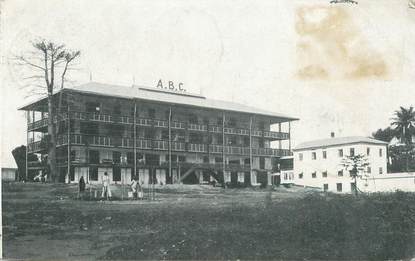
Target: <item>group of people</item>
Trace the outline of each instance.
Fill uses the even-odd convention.
[[[134,176],[131,182],[130,186],[132,191],[133,199],[143,199],[143,189],[139,181],[138,176]],[[103,177],[102,178],[102,190],[101,197],[104,198],[111,199],[112,195],[110,187],[110,180],[107,172],[105,172]],[[79,189],[80,197],[82,197],[85,191],[86,185],[85,181],[83,176],[81,176],[79,182]]]

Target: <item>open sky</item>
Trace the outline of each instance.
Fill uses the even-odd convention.
[[[18,107],[31,101],[20,87],[24,84],[18,67],[14,65],[13,56],[30,52],[30,41],[42,38],[65,44],[70,48],[81,50],[82,55],[77,64],[78,70],[67,75],[73,85],[89,82],[91,73],[93,81],[131,86],[134,80],[137,85],[155,86],[159,79],[183,82],[187,90],[217,99],[233,101],[268,110],[288,114],[301,119],[292,125],[293,143],[328,137],[332,131],[338,136],[362,135],[368,136],[377,129],[388,126],[394,110],[402,106],[408,107],[415,104],[415,10],[409,7],[407,0],[361,0],[358,4],[346,3],[331,4],[328,0],[257,1],[203,0],[110,1],[106,0],[7,0],[1,2],[0,46],[1,56],[1,167],[15,167],[10,150],[26,142],[25,132],[26,120],[23,112],[17,111]]]

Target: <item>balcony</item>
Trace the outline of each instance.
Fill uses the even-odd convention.
[[[28,146],[28,153],[32,153],[39,152],[45,149],[42,143],[42,141],[37,141],[35,142],[29,143]]]
[[[168,150],[169,148],[169,143],[168,141],[158,140],[154,140],[153,143],[153,149],[160,150]]]
[[[91,113],[89,119],[93,121],[106,122],[112,122],[112,115],[103,114],[99,113]]]
[[[136,147],[139,149],[151,149],[152,147],[152,140],[139,139],[137,140],[136,141]]]
[[[207,145],[203,144],[194,144],[190,143],[189,146],[189,147],[188,151],[191,152],[207,152]]]
[[[249,135],[249,131],[248,129],[244,129],[232,128],[225,127],[224,129],[224,133],[226,134],[241,135]]]
[[[48,118],[44,118],[42,119],[28,124],[28,130],[31,131],[37,129],[44,128],[48,126]]]
[[[218,133],[222,133],[222,127],[216,126],[209,126],[209,131],[211,132]]]
[[[223,152],[222,147],[224,146],[218,145],[209,145],[209,149],[210,153],[221,153]]]
[[[186,148],[185,143],[181,142],[171,142],[171,147],[172,145],[171,149],[174,151],[186,151]]]
[[[154,125],[155,127],[166,128],[168,128],[168,121],[163,120],[159,120],[155,119],[154,121],[153,119]]]
[[[208,129],[206,125],[194,124],[190,123],[188,126],[188,129],[192,131],[207,131],[207,129]]]
[[[142,126],[150,126],[152,125],[152,121],[149,119],[141,118],[137,118],[136,120],[136,124]]]
[[[171,124],[171,128],[174,129],[185,129],[186,125],[186,124],[182,122],[172,121]]]
[[[267,138],[271,139],[284,140],[289,139],[289,133],[280,132],[264,131],[263,134],[264,137]]]

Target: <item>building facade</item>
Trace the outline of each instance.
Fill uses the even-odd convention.
[[[203,96],[178,90],[132,86],[116,86],[91,82],[77,87],[67,88],[55,94],[59,113],[54,121],[57,127],[57,160],[60,177],[65,177],[66,182],[77,182],[82,175],[89,183],[99,183],[106,171],[113,183],[128,183],[136,174],[143,184],[200,183],[217,182],[250,184],[256,185],[264,181],[268,182],[275,161],[284,156],[291,155],[290,122],[298,119],[234,103],[208,99]],[[19,108],[27,112],[28,124],[27,132],[28,142],[28,153],[38,153],[43,159],[47,154],[47,102],[45,98]],[[37,163],[29,163],[28,168],[35,168]]]
[[[358,174],[362,176],[362,179],[358,179],[357,187],[364,192],[368,179],[379,176],[385,176],[387,173],[387,143],[370,138],[362,137],[341,137],[307,142],[300,144],[293,149],[294,156],[294,184],[305,186],[318,188],[327,191],[342,193],[349,193],[354,191],[355,187],[354,181],[351,177],[350,170],[345,168],[342,163],[344,158],[351,155],[363,155],[369,164],[365,169]]]

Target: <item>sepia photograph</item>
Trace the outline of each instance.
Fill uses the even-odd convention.
[[[7,260],[391,260],[415,261],[415,0],[237,0],[1,0],[0,5],[0,98],[1,235],[0,258]]]

